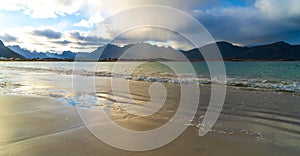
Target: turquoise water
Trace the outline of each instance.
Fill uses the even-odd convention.
[[[98,62],[96,63],[88,62],[12,62],[0,62],[0,70],[20,70],[30,72],[55,72],[57,73],[71,75],[75,70],[77,74],[88,76],[94,76],[92,75],[107,77],[114,76],[141,81],[156,81],[160,82],[183,83],[195,82],[196,81],[203,84],[214,83],[218,83],[218,80],[214,80],[209,77],[209,71],[205,62],[192,62],[193,68],[199,77],[195,80],[188,76],[191,72],[188,62],[165,62],[161,63],[151,62],[118,62],[117,64],[114,62]],[[227,81],[228,86],[243,87],[248,87],[256,89],[269,89],[283,91],[300,92],[300,62],[225,62]],[[186,76],[176,79],[176,75],[174,75],[174,70]],[[219,64],[219,62],[210,62],[213,64]],[[130,70],[134,68],[134,72]],[[2,76],[6,75],[2,72]]]
[[[269,79],[280,80],[296,81],[300,81],[300,62],[225,62],[226,70],[228,76],[233,77],[255,78]],[[198,66],[204,66],[197,63],[196,64],[196,68],[198,68]],[[199,71],[201,70],[196,70]]]
[[[300,62],[225,62],[226,73],[228,77],[252,78],[264,79],[283,80],[300,81]],[[207,67],[206,62],[191,62],[194,67],[194,68],[198,75],[202,75],[209,76],[209,71]],[[178,62],[174,63],[169,63],[171,64],[175,64],[176,68],[177,69],[178,69],[183,73],[189,70],[184,65],[188,63],[181,62]],[[213,64],[218,64],[218,62],[210,62]]]

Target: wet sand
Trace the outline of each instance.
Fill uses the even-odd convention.
[[[205,155],[209,156],[220,155],[297,155],[300,151],[300,97],[289,93],[281,93],[261,91],[251,91],[235,89],[229,89],[227,93],[225,104],[220,117],[212,131],[203,137],[198,137],[198,126],[207,107],[210,95],[210,87],[201,87],[201,91],[200,104],[195,119],[185,132],[169,144],[154,150],[142,152],[132,152],[116,149],[104,143],[98,139],[85,127],[78,114],[75,108],[50,98],[44,97],[31,97],[0,95],[0,155],[110,155]],[[112,105],[103,105],[85,110],[89,112],[90,116],[97,116],[97,109],[110,109],[109,114],[112,119],[121,126],[134,130],[147,130],[156,128],[166,123],[176,110],[178,102],[178,85],[166,84],[166,87],[169,91],[166,105],[158,112],[148,117],[140,117],[126,113],[122,108]],[[134,99],[138,101],[146,101],[150,99],[146,88],[152,83],[142,82],[132,82],[130,87]],[[97,95],[98,98],[108,100],[112,102],[115,101],[108,83],[100,83]],[[92,119],[92,122],[99,123],[103,122],[100,118]]]

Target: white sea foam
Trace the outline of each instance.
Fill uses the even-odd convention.
[[[140,72],[135,74],[126,74],[127,70],[125,68],[123,73],[116,73],[110,72],[110,68],[105,69],[102,71],[96,71],[90,70],[93,68],[77,68],[74,70],[69,66],[63,66],[55,67],[49,66],[49,68],[45,67],[34,66],[25,66],[5,65],[1,64],[0,67],[9,70],[19,70],[31,72],[52,72],[60,74],[70,75],[74,74],[84,76],[108,77],[123,78],[129,80],[139,81],[154,82],[168,83],[179,84],[194,84],[207,85],[211,84],[218,85],[225,85],[230,86],[238,88],[242,88],[258,90],[272,90],[282,92],[287,92],[300,93],[300,82],[291,80],[276,80],[269,78],[252,78],[236,77],[228,76],[226,80],[221,79],[217,77],[210,78],[209,76],[205,75],[199,75],[196,77],[191,77],[189,74],[175,75],[171,73]],[[1,82],[0,86],[2,88],[6,86],[6,82]]]

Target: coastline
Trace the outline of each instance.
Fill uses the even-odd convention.
[[[114,71],[114,67],[116,64],[112,62],[101,62],[97,63],[87,62],[24,62],[19,62],[0,62],[0,68],[3,69],[3,75],[7,75],[16,74],[22,76],[18,71],[26,73],[31,73],[34,75],[37,73],[47,73],[51,77],[54,75],[61,77],[60,74],[82,76],[94,76],[98,78],[122,78],[127,80],[142,81],[165,83],[184,84],[186,83],[191,84],[197,83],[201,85],[222,85],[223,80],[218,78],[218,77],[211,79],[209,70],[206,67],[206,62],[192,63],[194,69],[200,72],[197,76],[197,78],[193,78],[189,77],[190,72],[184,73],[184,66],[190,63],[180,62],[167,62],[163,63],[155,62],[120,62],[117,65],[118,68],[122,67],[118,72]],[[224,62],[226,69],[227,86],[240,89],[253,90],[269,90],[277,92],[287,92],[299,95],[300,91],[299,84],[300,75],[298,70],[299,62],[240,62]],[[173,74],[173,71],[162,64],[173,66],[184,74],[178,76]],[[141,63],[146,64],[140,66],[132,73],[128,73],[125,71],[135,64],[139,64]],[[9,86],[11,80],[7,79],[0,85],[3,87]],[[34,78],[29,75],[27,75],[29,79]],[[219,62],[211,62],[215,64]],[[27,82],[30,84],[33,82]]]
[[[212,131],[202,138],[198,136],[198,123],[205,112],[210,95],[210,87],[202,87],[201,91],[200,104],[195,118],[187,130],[171,143],[158,149],[142,152],[131,152],[117,149],[112,147],[97,139],[83,124],[77,113],[75,108],[62,103],[47,97],[41,97],[0,95],[0,99],[1,103],[0,134],[1,141],[0,145],[0,155],[159,155],[207,155],[211,156],[216,155],[265,155],[297,155],[299,152],[299,113],[300,107],[297,102],[300,100],[300,97],[285,93],[281,93],[260,91],[248,91],[229,88],[228,91],[222,113]],[[134,130],[143,130],[152,129],[166,122],[165,118],[171,113],[162,112],[148,118],[131,116],[117,109],[112,109],[110,116],[116,123],[126,128]],[[143,94],[150,83],[144,82],[132,82],[132,95],[142,94],[147,99],[149,95]],[[176,109],[172,106],[178,99],[177,90],[179,85],[165,85],[171,92],[170,101],[167,102],[167,109]],[[110,87],[103,84],[98,94],[107,93]],[[90,110],[91,116],[96,112],[97,106]],[[102,122],[101,119],[96,119],[95,122]],[[139,95],[135,98],[142,98]]]

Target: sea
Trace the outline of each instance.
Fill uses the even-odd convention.
[[[168,83],[193,83],[202,85],[211,84],[225,84],[229,87],[233,87],[241,89],[262,90],[284,92],[289,92],[299,94],[300,90],[300,62],[224,62],[226,75],[226,79],[220,79],[216,76],[212,77],[209,70],[206,62],[0,62],[0,70],[1,74],[0,78],[1,88],[9,88],[15,86],[26,86],[25,82],[21,79],[27,75],[31,75],[53,73],[53,75],[61,77],[75,74],[83,76],[110,77],[117,77],[137,81],[144,81]],[[32,83],[37,83],[40,81],[39,77],[35,77]],[[212,64],[220,64],[220,62],[209,62]]]
[[[220,115],[215,125],[205,137],[194,139],[193,145],[204,145],[200,143],[208,144],[207,150],[216,151],[221,155],[223,151],[236,152],[232,154],[242,155],[246,152],[250,155],[298,155],[300,147],[299,105],[300,95],[300,62],[224,62],[226,78],[219,75],[218,70],[213,77],[206,62],[0,62],[0,94],[23,96],[40,96],[54,98],[69,107],[79,106],[83,108],[102,109],[120,118],[120,122],[127,121],[131,123],[123,126],[131,126],[140,128],[155,127],[160,123],[164,124],[175,113],[182,94],[180,90],[180,85],[199,85],[201,89],[198,108],[195,116],[188,125],[187,135],[195,134],[190,138],[195,138],[204,116],[210,97],[210,86],[227,85],[226,98]],[[142,117],[125,113],[120,110],[130,110],[136,106],[143,111],[153,106],[147,104],[150,95],[148,88],[155,87],[162,88],[161,83],[165,86],[167,96],[164,106],[155,114],[146,117]],[[128,95],[122,92],[113,92],[110,83],[112,78],[125,80],[131,84],[129,88],[132,92]],[[95,91],[96,103],[90,91],[86,95],[75,94],[80,89],[80,93],[92,90],[96,86],[97,93]],[[85,100],[85,104],[79,104],[75,97],[80,96]],[[211,66],[220,66],[223,62],[209,62]],[[196,155],[201,155],[202,150],[197,150]],[[194,98],[190,93],[184,95],[191,96],[190,100]],[[122,89],[123,83],[117,86]],[[83,87],[76,88],[79,84]]]

